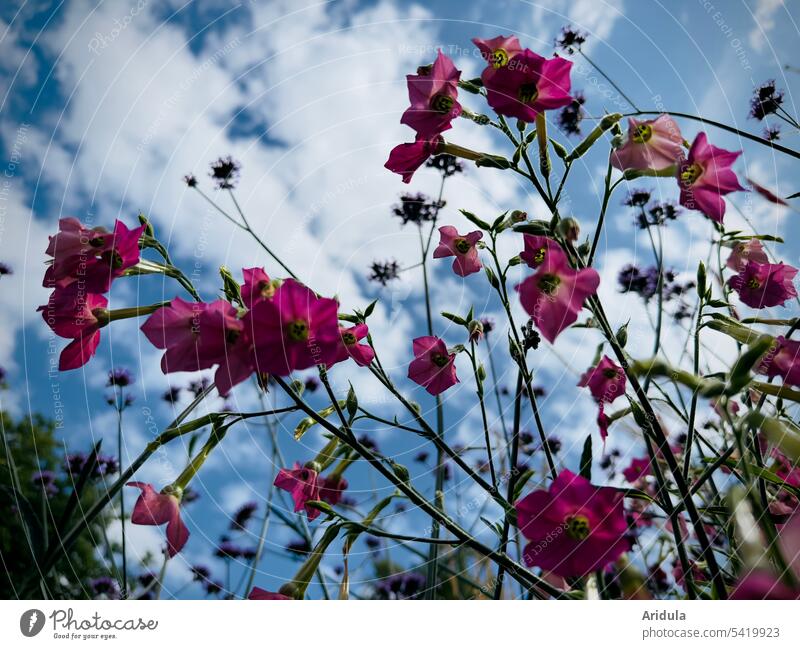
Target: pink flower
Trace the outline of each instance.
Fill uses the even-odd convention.
[[[537,566],[563,577],[579,577],[603,568],[631,548],[626,535],[628,528],[623,507],[623,495],[614,488],[593,486],[588,480],[564,469],[546,490],[533,491],[516,505],[519,529],[530,542],[524,549],[523,557],[528,566]]]
[[[258,587],[253,587],[251,591],[248,595],[248,600],[290,600],[293,599],[283,594],[264,590]]]
[[[565,256],[548,254],[535,274],[529,277],[516,287],[523,306],[545,338],[552,343],[560,332],[576,321],[586,298],[596,293],[600,280],[598,272],[591,268],[576,270],[570,267]]]
[[[610,418],[605,414],[604,410],[604,406],[602,402],[599,405],[597,418],[596,421],[602,439],[604,443],[607,438],[609,429],[612,422]]]
[[[491,39],[472,38],[472,41],[479,49],[483,58],[487,61],[487,66],[481,74],[481,79],[487,87],[490,83],[497,70],[508,65],[510,60],[518,54],[522,52],[522,48],[516,36],[498,36]]]
[[[340,342],[335,360],[332,362],[337,363],[345,360],[351,358],[360,366],[368,366],[373,360],[375,355],[374,351],[370,345],[357,343],[368,335],[368,327],[365,323],[361,323],[349,328],[340,327]]]
[[[664,114],[653,120],[640,121],[630,117],[629,124],[628,137],[624,145],[611,153],[611,162],[614,167],[623,171],[627,169],[646,170],[662,170],[678,163],[682,153],[683,137],[677,124],[670,116]]]
[[[401,118],[401,123],[409,126],[417,132],[418,137],[430,139],[439,135],[444,131],[450,129],[452,120],[461,114],[461,107],[457,100],[458,92],[458,83],[461,73],[455,67],[451,59],[439,51],[436,59],[430,68],[420,68],[418,75],[407,75],[409,97],[411,104]]]
[[[741,301],[752,308],[762,308],[782,305],[789,299],[797,296],[797,292],[793,285],[793,280],[799,269],[781,263],[777,264],[765,264],[749,261],[741,272],[728,280],[730,287],[737,292]]]
[[[51,295],[47,304],[38,308],[49,327],[59,336],[73,340],[62,350],[59,360],[59,370],[64,371],[78,368],[86,364],[95,353],[100,341],[100,328],[107,324],[106,311],[108,300],[102,295],[84,292],[76,281],[61,288],[56,288]]]
[[[583,387],[588,386],[592,395],[598,403],[611,403],[620,396],[624,395],[626,384],[626,377],[623,369],[612,361],[608,356],[604,355],[598,364],[585,372],[579,380],[578,386]]]
[[[409,183],[414,174],[427,160],[430,156],[434,155],[443,143],[441,136],[437,136],[429,140],[418,136],[414,143],[404,143],[393,148],[384,166],[392,172],[401,174],[404,183]]]
[[[727,260],[726,266],[735,271],[740,272],[744,270],[749,261],[753,261],[762,264],[770,263],[768,257],[758,239],[750,239],[749,241],[743,242],[737,242]]]
[[[196,371],[219,365],[215,377],[215,383],[221,395],[227,394],[232,386],[246,379],[253,372],[254,362],[249,334],[242,321],[238,319],[236,307],[221,299],[211,303],[189,302],[176,297],[166,306],[159,309],[146,320],[141,329],[147,338],[156,348],[166,350],[160,363],[164,374],[180,371]]]
[[[570,92],[570,78],[571,62],[561,58],[546,59],[526,48],[510,60],[508,64],[497,69],[487,83],[487,102],[499,114],[520,119],[532,123],[540,112],[565,107],[573,102]]]
[[[651,473],[650,459],[647,457],[633,459],[628,467],[623,470],[623,475],[628,482],[635,483]]]
[[[794,590],[785,584],[770,570],[762,569],[756,569],[746,573],[737,583],[730,595],[730,599],[737,600],[800,600],[800,590]]]
[[[256,303],[244,318],[246,327],[253,339],[256,358],[256,367],[259,372],[286,376],[295,370],[299,370],[322,364],[333,365],[341,340],[338,322],[338,303],[332,299],[317,297],[313,291],[293,279],[288,279],[276,290],[273,299]]]
[[[800,342],[788,339],[783,336],[778,336],[770,349],[762,359],[758,371],[766,375],[771,379],[776,376],[781,376],[786,384],[800,387]]]
[[[60,232],[51,238],[46,253],[53,257],[53,262],[45,274],[44,286],[63,287],[81,278],[83,284],[82,289],[91,293],[102,293],[108,291],[113,280],[123,274],[125,270],[137,264],[140,258],[139,241],[144,230],[144,224],[130,231],[119,219],[115,223],[114,231],[110,233],[100,228],[87,229],[75,218],[66,218],[59,221]]]
[[[459,382],[456,372],[455,361],[455,354],[449,353],[443,340],[434,336],[424,336],[413,339],[413,351],[415,358],[410,364],[408,374],[410,379],[423,387],[432,395],[436,396]]]
[[[296,462],[293,469],[281,469],[275,479],[274,485],[290,493],[295,505],[295,513],[305,509],[309,520],[313,520],[320,514],[319,510],[311,506],[307,506],[307,501],[320,501],[320,480],[316,471],[306,467],[302,467]]]
[[[180,501],[175,495],[156,492],[151,484],[140,482],[129,482],[127,486],[139,488],[141,493],[135,504],[131,517],[131,522],[140,525],[159,525],[167,524],[166,530],[168,553],[169,557],[174,557],[185,545],[189,537],[189,532],[182,520],[180,514]]]
[[[800,512],[795,511],[789,520],[778,528],[778,543],[780,547],[781,553],[786,562],[788,568],[794,572],[796,578],[800,581]]]
[[[266,273],[263,268],[254,267],[249,269],[242,269],[244,281],[241,287],[241,292],[243,303],[247,308],[251,308],[256,303],[263,300],[271,299],[274,294],[275,289],[269,277]]]
[[[474,231],[461,236],[453,226],[443,226],[439,228],[440,242],[433,255],[434,258],[455,257],[452,268],[456,274],[462,277],[481,271],[482,266],[479,260],[476,244],[483,236],[482,231]]]
[[[348,488],[348,484],[347,480],[340,476],[331,475],[327,477],[320,477],[320,499],[333,506],[337,505],[340,501],[344,491]]]
[[[564,252],[558,243],[554,240],[546,236],[524,234],[524,249],[519,256],[528,266],[534,269],[538,268],[545,260],[548,255],[564,257]]]
[[[731,167],[741,153],[728,151],[709,144],[705,133],[701,132],[696,137],[689,151],[688,158],[679,162],[677,178],[680,190],[680,204],[689,209],[699,210],[716,222],[722,223],[726,208],[723,196],[734,191],[744,191]]]

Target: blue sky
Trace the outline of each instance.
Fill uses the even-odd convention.
[[[99,355],[84,369],[57,376],[47,372],[63,342],[52,338],[34,310],[47,299],[41,281],[46,242],[61,215],[110,225],[116,217],[133,224],[138,210],[147,214],[184,269],[198,271],[200,288],[208,300],[218,291],[217,268],[265,265],[271,274],[279,274],[253,242],[233,230],[179,180],[192,171],[207,184],[208,162],[229,153],[243,163],[238,199],[265,240],[318,292],[337,295],[347,310],[381,299],[371,323],[382,360],[410,396],[430,409],[430,399],[403,381],[414,337],[425,333],[420,274],[411,270],[387,290],[365,281],[371,260],[394,257],[407,267],[417,262],[417,235],[389,215],[400,191],[436,192],[439,180],[433,171],[421,171],[408,189],[382,166],[392,145],[412,138],[398,120],[407,103],[404,76],[433,58],[438,47],[451,56],[469,79],[482,69],[469,38],[514,32],[533,50],[549,55],[561,25],[570,23],[589,33],[586,51],[639,107],[700,114],[760,134],[763,124],[747,117],[752,86],[773,77],[784,91],[787,111],[796,115],[797,71],[785,68],[796,49],[798,6],[773,0],[746,2],[565,1],[529,2],[243,2],[79,2],[4,3],[0,11],[0,122],[4,175],[0,190],[0,257],[15,273],[2,278],[0,356],[14,390],[0,394],[3,407],[21,415],[33,411],[54,415],[53,393],[65,404],[63,435],[69,448],[85,450],[100,437],[113,447],[114,414],[105,404],[105,373],[120,364],[136,372],[135,403],[126,415],[126,454],[135,457],[149,438],[145,408],[164,426],[173,412],[159,397],[170,383],[158,369],[158,355],[129,321],[105,329]],[[203,497],[186,511],[193,538],[167,574],[172,591],[186,580],[188,564],[204,559],[235,508],[251,498],[263,504],[272,469],[262,429],[242,426],[233,430],[195,484]],[[600,337],[583,329],[568,332],[536,354],[537,382],[547,387],[545,428],[565,441],[564,462],[574,469],[574,454],[593,427],[594,405],[574,384],[594,355]],[[614,301],[615,324],[630,320],[631,355],[649,355],[649,318],[638,298],[617,294],[614,277],[627,262],[651,263],[646,235],[633,228],[622,190],[613,198],[598,259],[603,300]],[[471,168],[447,184],[442,222],[467,226],[457,207],[491,217],[511,208],[543,215],[541,202],[508,173]],[[745,193],[733,197],[726,223],[786,237],[776,254],[787,263],[798,264],[797,215]],[[711,130],[708,137],[718,146],[744,151],[735,170],[785,195],[798,191],[790,161],[728,133]],[[435,310],[500,315],[479,275],[462,281],[442,262],[433,264]],[[574,171],[567,189],[568,208],[590,234],[596,218],[607,152],[597,146]],[[672,268],[691,277],[713,231],[698,213],[686,213],[665,232],[666,259]],[[468,445],[481,439],[467,363],[458,365],[462,383],[446,395],[448,440]],[[584,91],[590,116],[630,108],[594,70],[576,58],[573,88]],[[149,277],[117,281],[111,294],[111,307],[148,303],[178,295],[178,286]],[[352,379],[362,401],[385,413],[400,413],[368,376],[349,367],[333,373],[337,389]],[[429,469],[412,463],[421,441],[375,428],[366,431],[430,485]],[[491,131],[462,120],[447,135],[451,141],[483,151],[509,154],[507,146]],[[186,450],[176,446],[140,477],[164,484],[182,468]],[[355,498],[365,507],[388,486],[357,468],[351,481]],[[282,448],[289,461],[309,459],[322,442],[314,433],[298,445],[284,430]],[[261,566],[260,585],[275,586],[294,569],[271,553]],[[159,546],[160,531],[140,528],[132,531],[134,557]],[[632,426],[620,423],[610,443],[629,455],[638,449]],[[467,502],[477,494],[457,473],[448,488],[448,502]],[[386,522],[393,529],[419,533],[425,520],[411,512]],[[722,339],[710,344],[704,363],[718,368],[733,350]],[[677,198],[673,180],[659,182],[637,181],[664,200]],[[679,358],[685,336],[673,326],[666,338],[666,355]],[[256,407],[255,391],[244,385],[231,397],[241,409]],[[268,544],[278,551],[292,535],[274,521]],[[453,345],[461,334],[437,316],[434,328]],[[502,245],[509,258],[521,249],[520,240],[508,236]],[[699,129],[696,123],[680,121],[684,135],[691,140]],[[500,363],[501,382],[511,387],[510,367]],[[785,129],[784,143],[797,148],[798,135]],[[392,549],[392,557],[407,566],[411,555]],[[472,110],[487,110],[473,96],[463,100]],[[189,375],[172,378],[173,385],[186,385]]]

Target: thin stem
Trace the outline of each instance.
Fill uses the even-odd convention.
[[[498,486],[493,458],[492,447],[484,398],[483,381],[479,375],[478,366],[476,362],[475,351],[475,342],[470,341],[471,349],[470,358],[476,383],[476,387],[482,419],[485,440],[486,450],[488,457],[489,466],[492,484],[496,490]]]
[[[639,110],[637,106],[605,72],[597,65],[580,49],[578,49],[579,54],[599,73],[605,78],[625,101],[635,110]]]

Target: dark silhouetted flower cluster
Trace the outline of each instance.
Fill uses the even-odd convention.
[[[585,43],[587,37],[587,33],[581,31],[570,25],[562,27],[560,34],[555,41],[556,46],[569,53],[574,53],[575,50],[580,50],[581,46]]]
[[[95,464],[90,475],[90,479],[97,479],[118,473],[119,469],[119,462],[115,457],[101,454],[97,456]],[[78,452],[67,455],[64,461],[64,469],[68,476],[72,480],[77,480],[84,469],[89,458],[86,454]]]
[[[108,377],[107,387],[125,387],[130,385],[134,382],[134,378],[131,372],[124,368],[116,368],[109,371]]]
[[[560,111],[558,117],[558,124],[561,131],[566,134],[576,136],[581,134],[580,124],[585,116],[583,105],[585,102],[585,98],[582,92],[575,92],[573,95],[573,102]]]
[[[393,207],[393,214],[402,219],[402,226],[411,223],[418,225],[435,220],[440,209],[445,206],[445,201],[441,200],[434,200],[422,193],[411,194],[407,193],[400,196],[400,204]]]
[[[783,103],[784,95],[783,91],[778,90],[774,80],[769,80],[754,90],[751,100],[750,116],[761,121],[768,115],[776,113]]]
[[[238,182],[240,173],[241,165],[230,156],[225,157],[221,157],[212,163],[210,175],[215,184],[218,189],[231,189],[235,187]]]
[[[385,286],[390,282],[398,278],[400,269],[398,262],[394,260],[387,260],[389,261],[380,262],[376,261],[371,264],[371,272],[369,279]]]
[[[425,587],[425,577],[419,573],[409,572],[389,576],[379,581],[376,587],[375,599],[388,600],[416,599],[421,595]]]
[[[641,229],[646,229],[650,226],[658,226],[663,225],[669,221],[676,220],[681,210],[671,203],[665,202],[658,202],[648,208],[644,208],[636,215],[635,220],[636,225]]]
[[[448,154],[440,154],[428,160],[426,164],[426,167],[434,168],[440,171],[445,177],[449,177],[457,173],[462,173],[464,169],[463,164],[455,156]]]

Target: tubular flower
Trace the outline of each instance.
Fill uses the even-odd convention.
[[[516,507],[520,531],[530,542],[524,549],[523,557],[528,566],[537,566],[562,577],[579,577],[603,568],[630,549],[630,543],[626,535],[628,528],[623,507],[623,495],[615,489],[607,487],[595,487],[588,480],[563,469],[547,490],[534,491],[517,503]]]
[[[598,272],[591,268],[577,270],[570,268],[565,255],[547,255],[535,273],[516,287],[523,306],[545,338],[552,343],[560,332],[575,322],[586,298],[596,293],[600,280]]]
[[[750,260],[761,264],[765,264],[769,263],[769,259],[759,240],[754,238],[747,241],[741,241],[736,243],[726,262],[727,267],[737,272],[743,271]]]
[[[455,361],[455,354],[449,353],[443,340],[434,336],[424,336],[413,340],[413,351],[415,358],[409,366],[408,376],[411,380],[425,388],[430,394],[436,396],[459,382],[456,372]]]
[[[414,174],[439,148],[443,143],[443,138],[438,135],[429,140],[420,136],[412,143],[400,144],[393,148],[384,167],[393,172],[401,175],[404,183],[409,183]]]
[[[589,387],[592,395],[598,403],[612,403],[615,399],[624,394],[626,385],[626,377],[623,369],[611,360],[608,356],[604,355],[598,364],[585,372],[579,380],[578,387]]]
[[[334,363],[338,363],[351,357],[359,366],[368,366],[374,358],[375,353],[371,346],[366,344],[359,344],[358,341],[366,337],[369,332],[368,327],[365,323],[361,323],[349,328],[340,327],[340,342]]]
[[[519,256],[528,266],[534,269],[538,268],[545,260],[549,256],[564,256],[564,252],[560,246],[555,240],[545,236],[524,234],[524,249]]]
[[[800,342],[786,338],[782,336],[778,336],[771,347],[762,359],[758,371],[766,375],[771,379],[776,376],[781,376],[785,384],[796,386],[800,387]]]
[[[571,62],[561,58],[546,59],[526,48],[510,60],[507,65],[498,68],[492,76],[487,87],[487,102],[499,114],[520,119],[526,122],[533,122],[539,113],[548,110],[562,108],[572,103],[570,78]]]
[[[259,372],[285,376],[296,370],[306,369],[315,365],[334,363],[341,340],[338,322],[338,304],[336,300],[318,297],[307,287],[292,279],[287,279],[276,291],[272,300],[259,302],[247,313],[244,319],[246,329],[252,337],[255,351],[256,365]]]
[[[479,48],[481,54],[487,63],[487,66],[481,74],[481,78],[485,86],[489,85],[497,70],[508,65],[511,60],[518,54],[522,52],[522,48],[516,36],[498,36],[491,39],[472,38],[472,42]]]
[[[180,500],[176,495],[162,492],[156,492],[151,484],[140,482],[129,482],[127,486],[139,488],[141,493],[134,506],[131,516],[131,522],[140,525],[167,525],[166,531],[168,552],[170,558],[179,553],[189,539],[189,532],[182,520],[180,514]]]
[[[241,287],[242,300],[247,309],[252,308],[255,303],[272,298],[276,289],[263,268],[255,267],[242,270],[244,282]]]
[[[478,257],[478,252],[476,246],[477,242],[483,237],[483,233],[477,230],[463,235],[459,234],[454,226],[443,226],[439,228],[440,242],[433,254],[433,258],[455,257],[452,267],[454,272],[459,276],[464,277],[479,271],[482,267]]]
[[[754,261],[749,261],[741,272],[727,281],[730,287],[737,292],[741,301],[748,306],[757,309],[782,305],[789,299],[797,296],[797,292],[793,285],[793,280],[799,269],[783,264],[758,263]]]
[[[414,129],[421,138],[430,139],[440,135],[444,131],[450,129],[452,120],[461,114],[461,107],[457,100],[458,92],[458,83],[461,73],[455,67],[451,59],[439,51],[433,65],[428,68],[420,68],[419,74],[407,76],[410,105],[401,118],[401,122]]]
[[[709,144],[705,133],[701,132],[696,137],[691,147],[687,158],[679,162],[677,178],[680,190],[680,204],[687,208],[700,211],[716,222],[722,223],[726,207],[723,196],[734,191],[744,191],[731,167],[741,153],[728,151]]]
[[[305,510],[310,521],[315,519],[320,513],[318,509],[307,505],[307,501],[320,501],[320,479],[316,470],[306,467],[302,467],[296,462],[293,469],[281,469],[275,479],[274,486],[289,492],[295,505],[295,513]]]
[[[683,137],[677,124],[670,116],[664,114],[653,120],[640,121],[633,118],[629,119],[628,137],[623,146],[613,151],[611,155],[612,166],[623,171],[627,169],[646,170],[663,170],[679,162],[682,152]]]
[[[80,289],[78,283],[71,283],[64,287],[54,290],[47,303],[38,308],[47,324],[58,336],[73,340],[62,350],[59,360],[59,370],[64,371],[78,368],[86,364],[95,353],[100,341],[100,329],[107,324],[106,308],[109,302],[104,296],[93,293],[87,293]]]

